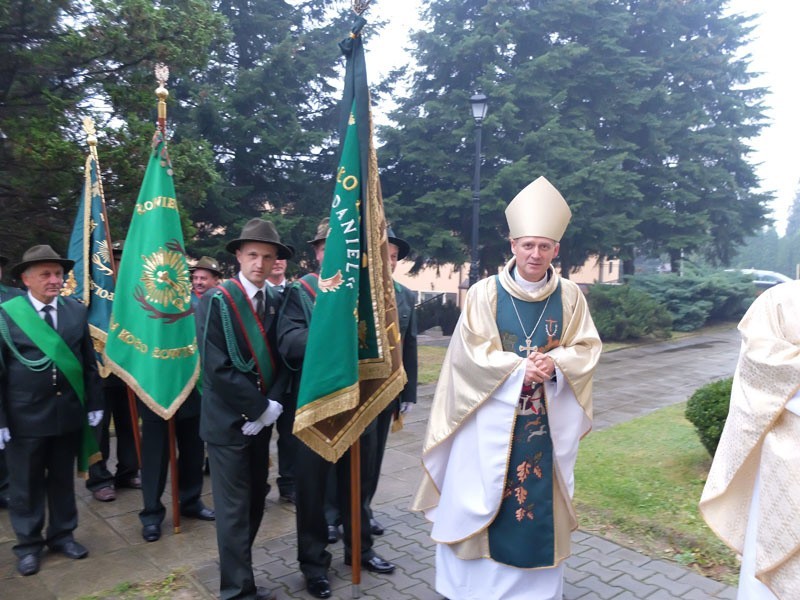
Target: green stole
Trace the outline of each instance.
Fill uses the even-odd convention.
[[[267,337],[264,325],[258,318],[250,300],[240,282],[234,279],[224,281],[218,287],[219,292],[213,296],[220,302],[220,310],[226,342],[233,365],[240,371],[256,373],[258,377],[258,385],[260,390],[266,394],[273,381],[275,369],[272,352]],[[228,307],[232,310],[241,329],[252,358],[247,363],[243,360],[237,346]],[[272,294],[271,288],[267,285],[267,294]],[[223,297],[228,299],[228,303],[224,301]]]
[[[554,563],[555,541],[553,510],[553,451],[543,384],[523,385],[517,408],[510,453],[500,509],[487,530],[491,558],[497,562],[521,568],[551,567]],[[531,345],[544,352],[557,345],[563,317],[560,284],[548,299],[537,302],[528,302],[513,298],[497,280],[497,309],[496,320],[504,351],[513,352],[524,357],[528,355],[526,336],[519,319],[528,331],[538,323],[530,338]]]
[[[2,303],[2,307],[11,319],[23,332],[63,374],[75,392],[82,406],[85,406],[85,387],[83,367],[81,363],[57,331],[43,320],[25,296],[19,296]],[[99,460],[99,448],[91,427],[84,422],[82,446],[78,456],[78,470],[82,473],[86,472],[89,465]]]

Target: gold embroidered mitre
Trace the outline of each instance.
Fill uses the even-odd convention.
[[[570,209],[560,192],[544,177],[540,177],[521,190],[506,208],[505,213],[512,239],[529,236],[540,237],[545,237],[556,241],[560,241],[572,216]]]

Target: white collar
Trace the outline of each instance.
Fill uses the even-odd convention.
[[[535,282],[531,282],[523,278],[519,273],[519,269],[515,267],[514,272],[514,278],[516,283],[524,290],[529,293],[535,292],[542,288],[548,281],[546,273],[541,280]]]
[[[240,270],[238,275],[238,279],[244,288],[247,294],[248,298],[253,299],[258,291],[262,291],[266,300],[267,294],[266,288],[267,288],[266,282],[261,288],[256,286],[245,277],[243,275]]]
[[[40,312],[44,306],[48,305],[52,307],[54,311],[57,311],[57,307],[58,297],[55,298],[48,304],[43,303],[37,299],[28,291],[27,293],[28,297],[36,311]]]

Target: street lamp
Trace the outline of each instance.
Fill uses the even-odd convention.
[[[472,113],[476,126],[475,164],[474,171],[473,194],[472,228],[471,251],[471,263],[469,277],[470,286],[474,285],[478,280],[479,267],[478,244],[479,211],[480,197],[480,174],[481,152],[481,139],[482,123],[487,111],[487,97],[479,91],[470,98]]]

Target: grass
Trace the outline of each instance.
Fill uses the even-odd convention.
[[[162,580],[140,583],[122,582],[110,590],[96,594],[81,597],[80,600],[191,600],[197,597],[196,590],[183,571],[178,570],[171,573]]]
[[[434,346],[426,346],[420,345],[418,348],[418,382],[420,385],[425,384],[435,383],[438,379],[444,357],[446,352],[446,348]]]
[[[690,423],[684,417],[685,403],[667,408],[591,435],[582,441],[576,471],[576,504],[581,529],[593,532],[652,557],[673,560],[716,580],[735,585],[739,565],[734,554],[706,526],[697,508],[711,460]],[[442,347],[419,346],[419,384],[436,383],[446,349]],[[675,340],[702,332],[707,333],[732,328],[735,324],[721,322],[690,333],[674,332],[671,339]],[[604,344],[604,352],[650,342],[646,341]]]
[[[666,558],[694,568],[701,574],[729,584],[735,584],[738,568],[737,558],[705,525],[697,506],[711,461],[692,426],[684,417],[685,403],[669,407],[591,435],[581,442],[575,473],[576,485],[575,502],[581,529],[593,532],[655,558]]]

